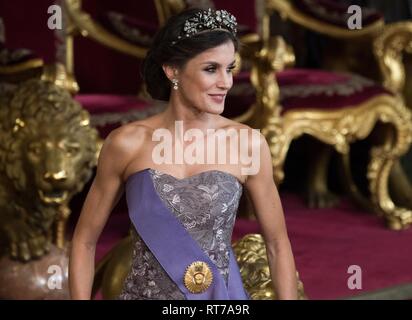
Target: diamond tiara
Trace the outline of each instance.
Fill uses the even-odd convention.
[[[205,10],[197,13],[192,17],[186,20],[184,26],[182,33],[177,37],[177,40],[172,42],[172,45],[182,39],[191,37],[202,32],[210,31],[215,30],[220,30],[229,32],[236,36],[237,31],[236,27],[237,25],[236,18],[231,14],[225,10],[213,10],[209,8],[207,11]]]

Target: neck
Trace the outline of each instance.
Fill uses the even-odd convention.
[[[200,110],[193,106],[184,103],[180,98],[178,94],[172,94],[167,108],[163,113],[164,128],[174,131],[176,121],[182,121],[184,131],[195,127],[196,128],[205,131],[210,128],[213,128],[215,123],[216,115]]]

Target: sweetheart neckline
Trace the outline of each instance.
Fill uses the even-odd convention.
[[[192,178],[200,176],[207,173],[217,172],[222,173],[234,179],[242,186],[243,186],[243,184],[239,178],[232,174],[226,171],[215,169],[206,170],[186,177],[180,178],[174,176],[170,174],[160,170],[148,167],[147,168],[136,171],[132,173],[126,178],[125,183],[126,183],[134,176],[142,173],[149,170],[160,172],[161,174],[166,175],[178,181],[183,181],[188,180]]]

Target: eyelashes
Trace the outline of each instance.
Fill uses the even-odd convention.
[[[203,70],[209,73],[212,73],[216,71],[216,67],[208,67],[210,68],[206,68]],[[236,68],[236,67],[237,66],[233,65],[231,66],[227,69],[228,74],[229,73],[233,71],[232,70]]]

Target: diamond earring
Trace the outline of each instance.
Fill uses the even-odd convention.
[[[178,90],[178,80],[177,79],[173,79],[171,80],[173,84],[173,88],[174,90]]]

